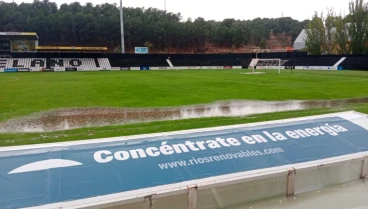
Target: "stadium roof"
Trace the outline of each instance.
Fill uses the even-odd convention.
[[[37,45],[36,50],[43,51],[107,51],[107,47],[84,47],[66,46],[38,46]]]
[[[22,39],[33,40],[37,40],[39,39],[37,33],[33,32],[0,32],[0,39],[5,39],[3,38],[10,39]]]

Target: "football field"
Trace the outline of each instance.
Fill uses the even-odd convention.
[[[0,146],[4,146],[97,138],[197,128],[244,123],[309,115],[346,110],[355,110],[368,113],[368,104],[364,100],[368,95],[368,73],[361,71],[295,71],[283,70],[279,75],[276,70],[266,70],[264,74],[253,75],[244,73],[250,71],[242,70],[184,70],[182,71],[122,71],[100,72],[65,72],[43,73],[0,73],[0,125],[6,126],[7,122],[40,115],[44,116],[54,111],[64,110],[57,113],[62,116],[68,110],[79,110],[85,108],[97,108],[93,113],[98,117],[100,110],[116,108],[155,108],[178,107],[197,104],[209,104],[221,101],[242,101],[246,100],[275,101],[287,101],[292,100],[317,102],[323,100],[339,100],[355,98],[363,98],[360,102],[352,101],[334,106],[310,108],[302,110],[289,111],[232,117],[217,117],[197,118],[181,120],[157,121],[148,122],[142,121],[131,124],[119,125],[106,123],[97,127],[86,123],[85,127],[71,130],[67,127],[63,130],[32,133],[28,131],[15,133],[4,131],[0,132]],[[53,112],[53,121],[55,117],[55,112]]]

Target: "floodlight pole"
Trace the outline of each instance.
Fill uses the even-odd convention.
[[[122,0],[120,0],[120,16],[121,32],[121,51],[123,55],[125,52],[125,48],[124,33],[124,28],[123,15],[123,11]]]
[[[166,0],[164,0],[164,7],[165,13],[167,11],[166,2]]]

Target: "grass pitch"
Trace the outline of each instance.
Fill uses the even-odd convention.
[[[62,108],[83,107],[160,107],[210,103],[221,100],[319,100],[364,97],[368,96],[368,73],[356,71],[294,71],[292,75],[289,70],[283,70],[281,74],[277,74],[277,71],[269,70],[265,74],[255,75],[246,75],[244,70],[187,70],[185,71],[152,71],[96,72],[25,73],[0,73],[0,122],[38,112]],[[345,110],[356,110],[368,113],[368,104],[351,105],[337,109],[322,109],[260,115],[256,117],[230,118],[213,118],[178,121],[157,122],[131,125],[81,129],[48,133],[18,133],[0,134],[0,146],[73,140],[146,133],[235,124],[293,117]]]

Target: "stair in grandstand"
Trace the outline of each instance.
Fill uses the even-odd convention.
[[[109,59],[107,58],[97,58],[98,63],[100,67],[100,68],[105,69],[111,69],[111,65]]]
[[[94,58],[94,61],[97,68],[100,68],[100,65],[97,58]]]
[[[46,60],[46,68],[50,68],[51,66],[51,61],[50,60]]]
[[[6,68],[7,62],[7,60],[5,59],[0,59],[0,68]]]

